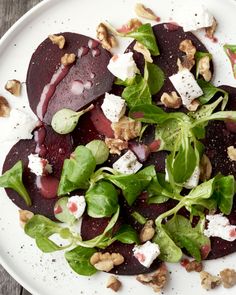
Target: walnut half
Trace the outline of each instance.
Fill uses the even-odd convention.
[[[209,82],[211,80],[212,76],[212,74],[210,70],[210,58],[209,56],[205,56],[201,58],[198,63],[198,74],[202,75],[205,81]]]
[[[111,253],[113,254],[106,252],[107,253],[95,252],[90,259],[90,263],[98,270],[108,272],[116,266],[121,264],[124,262],[124,258],[121,254],[117,253]]]
[[[6,84],[5,85],[5,89],[13,95],[16,96],[20,96],[21,90],[21,82],[19,80],[13,79],[12,80],[8,80]]]
[[[162,94],[161,99],[160,99],[162,103],[163,103],[165,107],[176,109],[180,108],[181,104],[182,106],[182,101],[180,97],[179,97],[175,91],[172,91],[171,94],[169,94],[165,92]]]
[[[0,96],[0,117],[9,117],[10,113],[10,107],[8,101],[2,96]]]
[[[34,215],[35,214],[27,210],[19,210],[19,215],[20,225],[24,228],[25,225]]]
[[[116,277],[112,275],[113,276],[110,276],[108,280],[107,285],[106,287],[111,289],[115,292],[117,292],[121,287],[121,283]]]
[[[140,233],[140,240],[141,242],[145,242],[151,240],[153,237],[155,233],[155,230],[153,226],[154,224],[153,220],[148,220],[145,224]]]
[[[64,64],[62,65],[67,66],[75,62],[76,56],[74,53],[68,53],[64,54],[61,58],[61,64]]]
[[[124,116],[116,123],[112,123],[112,125],[111,126],[114,132],[114,135],[116,139],[120,139],[126,141],[130,141],[128,140],[133,139],[139,136],[141,131],[142,126],[141,122],[137,121],[125,116]]]
[[[137,280],[143,284],[152,287],[155,292],[160,292],[165,286],[167,282],[167,275],[168,273],[167,268],[165,264],[162,264],[160,268],[152,274],[142,274],[137,276]]]
[[[97,28],[97,37],[99,41],[100,41],[103,48],[107,50],[111,50],[111,48],[115,47],[117,44],[116,40],[114,36],[110,34],[105,24],[101,23],[100,23]]]
[[[236,161],[236,148],[233,146],[229,146],[227,149],[227,153],[230,160],[235,161]]]
[[[153,63],[153,60],[151,56],[150,52],[145,46],[138,42],[136,42],[133,48],[136,51],[142,54],[143,54],[144,59],[148,62],[151,63]]]
[[[160,18],[149,8],[148,8],[142,4],[141,3],[137,3],[135,7],[135,13],[140,17],[144,17],[142,18],[153,20],[160,21]]]
[[[210,290],[215,288],[221,284],[221,280],[218,276],[214,276],[207,272],[203,271],[200,272],[201,283],[202,287],[206,290]]]
[[[225,288],[230,288],[234,286],[235,284],[236,286],[236,271],[232,269],[227,268],[220,272],[220,275],[222,283]]]
[[[186,54],[186,56],[184,56],[182,63],[179,59],[177,62],[178,67],[179,65],[179,72],[181,69],[181,67],[186,68],[190,70],[191,70],[194,65],[195,65],[195,61],[194,57],[196,52],[196,47],[193,45],[191,40],[187,39],[186,39],[182,41],[179,46],[179,49]]]
[[[58,49],[63,49],[65,44],[65,37],[62,35],[50,35],[48,36],[50,40],[51,40],[53,44],[57,45],[60,48]]]
[[[120,155],[122,150],[127,149],[128,147],[128,142],[126,141],[124,141],[120,139],[109,138],[105,138],[105,143],[109,149],[110,153],[112,154],[116,154]]]

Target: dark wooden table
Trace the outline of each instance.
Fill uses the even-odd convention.
[[[38,3],[43,0],[0,0],[0,38],[23,14]],[[0,295],[31,295],[23,288],[3,269],[0,264]]]

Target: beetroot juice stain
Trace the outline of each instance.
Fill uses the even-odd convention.
[[[56,178],[50,175],[45,175],[47,176],[38,176],[36,179],[36,185],[40,192],[43,198],[48,199],[52,199],[57,197],[57,192],[59,184],[59,180]]]
[[[48,105],[55,91],[57,86],[64,78],[68,73],[70,68],[70,66],[67,66],[61,65],[57,70],[52,77],[50,82],[46,85],[45,85],[41,95],[39,103],[36,111],[38,116],[41,121],[47,111]]]
[[[36,130],[35,129],[34,136],[34,140],[36,143],[35,153],[39,154],[40,157],[45,157],[46,153],[47,153],[47,149],[45,145],[44,144],[46,136],[46,130],[44,126],[43,126]]]

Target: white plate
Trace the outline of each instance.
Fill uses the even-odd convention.
[[[24,89],[22,98],[14,98],[3,89],[6,81],[13,78],[25,81],[28,63],[33,52],[41,42],[50,34],[65,31],[78,32],[95,38],[97,24],[103,20],[109,20],[116,26],[120,26],[135,15],[133,9],[136,0],[118,0],[114,1],[106,0],[47,0],[38,5],[17,22],[2,39],[0,43],[0,93],[9,99],[12,105],[24,106],[28,100]],[[108,275],[104,274],[99,274],[89,278],[76,275],[68,266],[63,257],[63,253],[58,253],[43,255],[36,247],[33,240],[26,236],[19,226],[17,209],[6,196],[5,192],[1,189],[0,204],[0,261],[9,272],[13,276],[27,289],[34,294],[46,295],[95,294],[111,294],[111,291],[105,288]],[[236,3],[232,0],[205,0],[204,3],[218,20],[219,24],[217,35],[219,42],[215,44],[205,38],[203,34],[198,34],[210,51],[214,54],[215,68],[215,76],[214,83],[219,84],[229,84],[236,87],[236,83],[232,76],[230,65],[222,49],[222,44],[227,43],[236,44],[235,19]],[[200,287],[199,273],[189,274],[178,265],[170,265],[170,281],[164,294],[209,294]],[[184,0],[145,0],[141,1],[161,16],[162,21],[169,21],[173,7]],[[137,282],[134,277],[121,277],[123,287],[119,294],[152,294],[153,291]],[[225,267],[236,268],[236,254],[223,259],[205,263],[207,271],[216,274]],[[1,145],[0,165],[2,165],[5,155],[13,143]],[[213,294],[225,294],[226,290],[221,287],[215,290]],[[121,50],[125,48],[129,39],[121,44]],[[227,294],[235,294],[235,289],[228,289]]]

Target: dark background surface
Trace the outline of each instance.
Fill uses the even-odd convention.
[[[0,0],[0,39],[4,33],[26,12],[42,0]],[[23,288],[3,269],[0,264],[0,295],[31,295]]]

